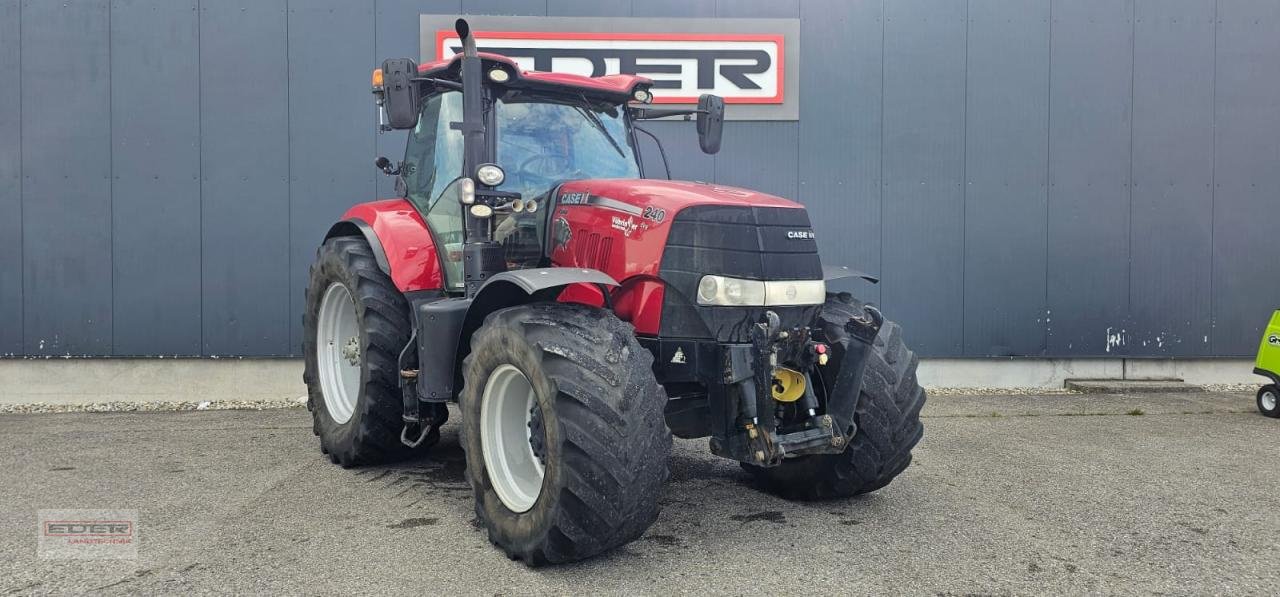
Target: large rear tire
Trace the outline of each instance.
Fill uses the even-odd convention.
[[[472,338],[470,355],[465,360],[461,409],[464,413],[461,441],[466,453],[467,477],[473,489],[477,515],[495,545],[531,566],[572,561],[590,557],[638,538],[656,520],[672,442],[663,414],[666,396],[651,372],[652,356],[638,344],[632,328],[607,311],[573,304],[537,303],[495,311]]]
[[[408,304],[390,278],[378,268],[372,250],[362,237],[335,237],[321,245],[311,269],[304,313],[304,380],[308,387],[308,405],[313,417],[313,432],[319,436],[321,451],[343,467],[399,460],[413,453],[400,440],[402,401],[400,397],[398,355],[409,340],[411,326]],[[434,431],[420,449],[435,443],[439,433]]]
[[[885,320],[869,354],[860,395],[855,410],[856,433],[847,449],[839,454],[805,456],[787,459],[779,466],[765,468],[744,464],[763,489],[790,499],[822,499],[848,497],[877,490],[887,485],[911,463],[912,449],[922,437],[923,426],[918,417],[927,397],[916,378],[918,359],[903,343],[900,325]],[[828,300],[821,315],[821,328],[815,335],[832,347],[832,359],[821,371],[822,390],[830,393],[850,341],[843,325],[851,318],[862,313],[863,306],[845,293]]]

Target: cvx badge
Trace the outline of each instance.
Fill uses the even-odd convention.
[[[1267,341],[1270,346],[1280,347],[1280,335],[1274,334],[1270,334]]]

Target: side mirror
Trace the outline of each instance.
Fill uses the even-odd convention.
[[[724,100],[720,96],[704,94],[699,97],[696,125],[700,146],[703,152],[709,154],[716,154],[720,149],[724,115]]]
[[[388,59],[383,62],[382,71],[383,84],[382,89],[384,109],[391,129],[411,129],[417,125],[420,108],[419,88],[411,79],[417,76],[417,63],[411,59]]]

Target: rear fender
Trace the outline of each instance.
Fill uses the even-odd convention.
[[[343,236],[361,236],[367,240],[373,251],[379,268],[390,277],[401,293],[443,289],[444,281],[441,264],[432,236],[417,210],[404,198],[358,204],[347,211],[343,218],[329,229],[324,239]]]

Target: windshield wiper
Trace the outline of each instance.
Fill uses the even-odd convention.
[[[597,115],[590,109],[574,103],[573,107],[578,111],[608,140],[611,145],[620,156],[625,158],[626,154],[619,144],[612,136],[606,127]]]

